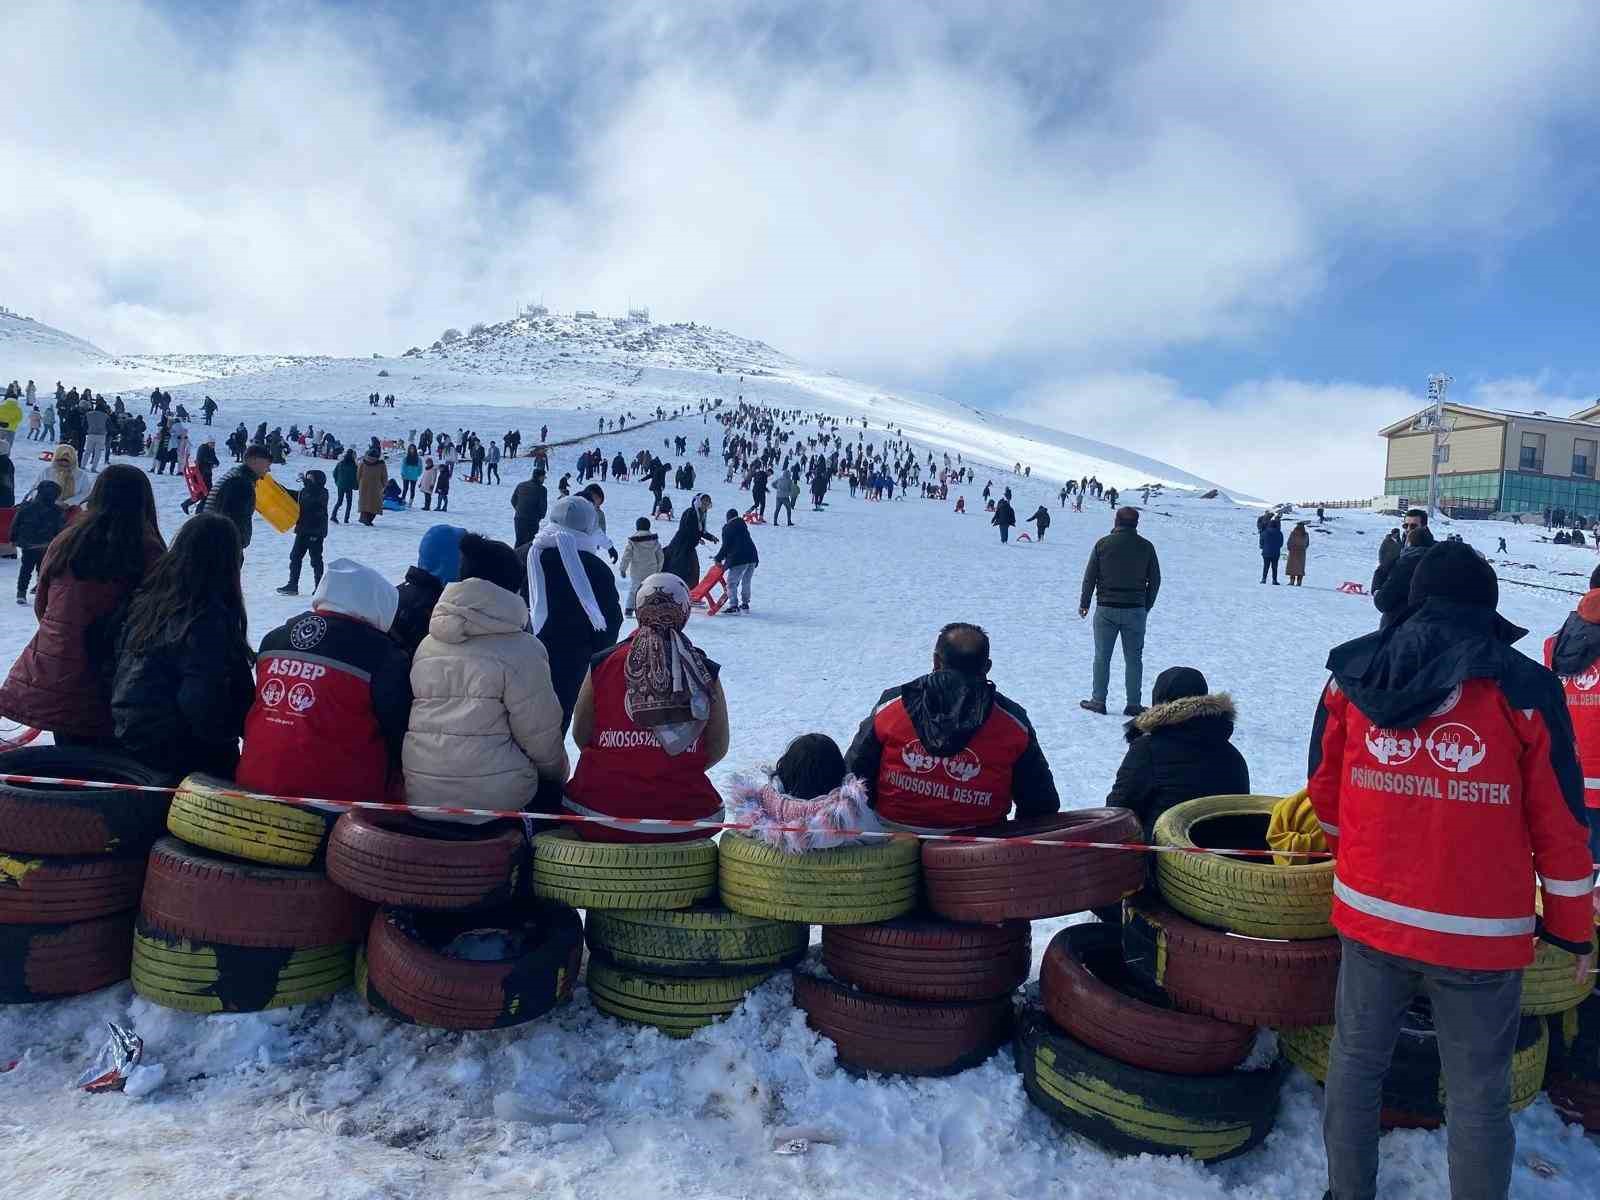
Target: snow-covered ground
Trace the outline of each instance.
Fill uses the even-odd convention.
[[[0,1009],[0,1062],[23,1060],[0,1078],[0,1141],[11,1195],[686,1197],[1308,1197],[1320,1197],[1324,1173],[1318,1088],[1294,1072],[1277,1129],[1259,1151],[1212,1170],[1178,1160],[1118,1159],[1058,1130],[1028,1103],[1006,1055],[950,1080],[855,1079],[834,1067],[831,1045],[807,1030],[782,976],[762,987],[731,1020],[680,1043],[597,1015],[582,990],[567,1009],[514,1031],[463,1036],[401,1026],[368,1013],[354,996],[282,1013],[196,1019],[138,1001],[126,985],[57,1005]],[[823,513],[801,504],[795,528],[755,527],[760,554],[752,615],[694,619],[689,634],[725,667],[733,747],[716,780],[772,762],[793,735],[820,729],[845,744],[882,689],[926,671],[935,630],[951,619],[977,621],[992,633],[996,684],[1030,711],[1068,806],[1102,804],[1123,750],[1121,720],[1083,713],[1092,651],[1089,625],[1076,617],[1078,587],[1087,549],[1111,524],[1104,504],[1073,515],[1053,499],[1062,479],[1091,472],[1128,489],[1150,478],[1193,483],[1182,471],[981,415],[946,401],[889,395],[800,365],[732,335],[670,327],[636,349],[563,333],[570,323],[416,357],[378,360],[297,359],[228,372],[204,360],[119,360],[125,399],[158,381],[191,406],[207,391],[219,400],[218,441],[238,421],[327,425],[348,442],[422,429],[551,430],[552,441],[593,433],[599,418],[718,397],[869,417],[874,441],[891,420],[918,444],[995,465],[965,492],[969,514],[917,497],[869,505],[836,486]],[[1174,663],[1197,666],[1240,707],[1237,737],[1258,791],[1286,792],[1302,784],[1308,731],[1328,647],[1375,626],[1370,600],[1335,590],[1345,580],[1368,581],[1386,520],[1361,512],[1338,513],[1313,534],[1306,588],[1259,586],[1253,508],[1170,489],[1147,508],[1141,526],[1162,553],[1164,586],[1148,632],[1146,680]],[[1567,611],[1585,584],[1595,551],[1547,546],[1530,527],[1464,523],[1456,528],[1500,565],[1503,613],[1535,632],[1522,645],[1531,654]],[[1600,1149],[1540,1101],[1517,1118],[1520,1146],[1513,1195],[1548,1200],[1595,1196]],[[106,1019],[135,1024],[166,1077],[149,1095],[89,1097],[69,1085],[101,1040]],[[326,552],[361,559],[399,580],[433,514],[385,513],[374,528],[334,526]],[[1384,1139],[1383,1196],[1417,1200],[1446,1195],[1443,1135],[1411,1131]],[[273,593],[286,578],[289,541],[259,522],[244,574],[256,638],[304,604]],[[696,416],[586,442],[628,456],[675,434],[713,439],[712,459],[693,458],[716,515],[743,504],[715,458],[721,428]],[[448,522],[510,538],[510,490],[530,469],[524,459],[505,463],[500,487],[455,483]],[[988,477],[1014,488],[1019,515],[1044,501],[1057,519],[1044,543],[999,544],[978,496]],[[619,541],[648,507],[648,492],[633,483],[607,485],[609,530]],[[6,605],[0,625],[0,666],[13,659],[33,630],[31,611]],[[155,480],[165,532],[180,524],[181,479]],[[0,372],[53,388],[56,374],[5,353]],[[796,1134],[813,1138],[809,1154],[780,1157],[773,1145]],[[34,443],[17,447],[19,486],[32,482]],[[363,399],[372,389],[399,395],[398,409],[371,411]],[[1066,922],[1035,923],[1034,958]],[[573,467],[577,446],[555,452],[552,479]],[[310,459],[274,471],[287,485]],[[1017,459],[1034,467],[1029,480],[1008,471]],[[16,567],[0,563],[0,595]],[[1111,701],[1123,705],[1116,665]]]

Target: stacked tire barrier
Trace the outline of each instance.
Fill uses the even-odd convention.
[[[1600,996],[1592,994],[1575,1008],[1546,1020],[1550,1030],[1550,1046],[1546,1088],[1553,1106],[1567,1121],[1582,1125],[1589,1133],[1600,1133]]]
[[[321,1000],[351,984],[357,951],[370,918],[371,906],[331,882],[322,867],[333,816],[241,794],[227,781],[197,774],[180,782],[166,815],[170,834],[152,846],[133,944],[132,980],[135,991],[155,1004],[195,1013],[252,1012]]]
[[[735,1010],[749,991],[803,955],[809,932],[805,923],[730,912],[717,902],[719,849],[710,839],[657,842],[590,842],[567,828],[539,834],[533,839],[533,890],[541,899],[587,909],[586,939],[591,952],[585,980],[595,1008],[620,1020],[653,1026],[670,1036],[683,1037]]]
[[[381,907],[371,919],[365,946],[355,964],[355,986],[371,1007],[398,1020],[452,1030],[479,1030],[508,1027],[536,1019],[571,998],[582,964],[581,923],[571,905],[530,895],[527,839],[520,824],[501,822],[479,825],[426,821],[404,814],[356,810],[339,817],[327,842],[328,876],[347,891]]]
[[[948,1075],[982,1063],[1004,1044],[1012,1030],[1012,996],[1031,971],[1031,918],[1063,915],[1117,900],[1138,887],[1143,865],[1126,855],[1115,856],[1019,841],[1014,844],[906,841],[897,838],[874,846],[850,848],[853,855],[821,866],[847,872],[870,857],[883,864],[878,880],[904,907],[886,920],[864,902],[853,909],[837,903],[809,912],[823,927],[821,964],[827,975],[804,971],[795,978],[795,1003],[806,1012],[809,1025],[834,1041],[839,1062],[849,1070],[916,1075]],[[1123,810],[1092,810],[1034,822],[1010,822],[982,831],[988,837],[1046,840],[1138,839],[1137,819]],[[749,850],[737,844],[728,856],[725,841],[724,874],[747,888]],[[910,916],[918,867],[931,912]],[[817,856],[806,856],[798,864],[779,868],[792,876]],[[847,886],[835,875],[831,884],[836,894]]]
[[[68,789],[36,784],[4,784],[0,786],[0,1004],[37,1002],[90,992],[128,978],[132,956],[135,919],[145,875],[145,855],[162,830],[167,799],[109,788]],[[7,773],[144,785],[170,782],[131,759],[111,753],[47,746],[7,751],[4,762]]]

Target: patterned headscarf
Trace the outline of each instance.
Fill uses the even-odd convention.
[[[710,715],[713,680],[704,655],[682,632],[690,613],[689,589],[678,576],[659,572],[641,582],[634,606],[639,624],[631,642],[624,668],[626,714],[639,726],[652,729],[669,757],[685,751],[700,735]]]

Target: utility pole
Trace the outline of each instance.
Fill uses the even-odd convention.
[[[1433,374],[1428,379],[1428,395],[1431,405],[1424,420],[1425,426],[1432,434],[1428,496],[1428,511],[1430,519],[1437,515],[1439,495],[1439,468],[1446,449],[1451,431],[1444,421],[1443,408],[1448,387],[1452,380],[1448,374]]]

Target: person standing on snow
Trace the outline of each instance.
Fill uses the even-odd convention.
[[[664,570],[684,580],[686,586],[692,590],[700,581],[701,573],[697,547],[704,542],[716,543],[719,539],[706,530],[705,521],[712,505],[710,495],[702,494],[684,510],[676,533],[665,549]]]
[[[320,585],[324,571],[323,548],[329,525],[329,500],[324,472],[312,468],[301,475],[302,486],[296,496],[298,515],[294,526],[295,538],[291,549],[289,582],[278,590],[279,595],[297,596],[303,561],[309,552],[314,578],[314,588]]]
[[[1093,627],[1095,648],[1092,698],[1080,702],[1080,708],[1105,715],[1111,655],[1120,637],[1125,665],[1126,716],[1137,717],[1142,711],[1142,656],[1149,612],[1153,608],[1161,583],[1159,560],[1153,545],[1137,533],[1140,512],[1131,506],[1117,509],[1112,532],[1098,541],[1091,552],[1082,581],[1079,618],[1088,618],[1092,597],[1096,602]]]
[[[1010,529],[1016,522],[1015,514],[1008,499],[1003,496],[996,504],[990,525],[998,526],[1002,545],[1007,543]]]
[[[387,467],[380,453],[370,448],[360,461],[357,471],[357,506],[359,523],[371,527],[382,510],[385,487],[388,481]]]
[[[750,605],[751,577],[759,563],[759,555],[748,525],[735,508],[726,511],[721,537],[721,544],[713,560],[725,566],[726,581],[730,602],[724,611],[728,613],[748,612]]]
[[[1386,570],[1380,566],[1379,576],[1373,597],[1374,605],[1381,614],[1380,631],[1387,629],[1404,618],[1408,607],[1411,580],[1417,565],[1435,543],[1433,536],[1427,526],[1427,515],[1419,509],[1407,513],[1404,525],[1404,548]]]
[[[642,581],[652,575],[661,572],[664,554],[657,535],[653,532],[648,518],[641,517],[636,520],[635,533],[630,536],[622,553],[619,571],[623,577],[632,581],[624,611],[625,617],[634,617],[636,596]]]
[[[1302,586],[1305,573],[1307,553],[1310,542],[1309,533],[1305,521],[1298,521],[1287,537],[1287,549],[1286,574],[1291,586]]]
[[[337,524],[340,520],[340,509],[344,511],[344,523],[349,524],[351,515],[351,509],[358,481],[359,469],[353,449],[346,449],[333,471],[333,481],[338,491],[331,516],[332,521]]]
[[[1499,1200],[1508,1196],[1516,1146],[1510,1114],[1512,1060],[1517,1046],[1524,969],[1533,963],[1537,939],[1573,954],[1575,980],[1586,980],[1595,960],[1592,862],[1584,820],[1584,785],[1561,685],[1555,675],[1511,647],[1525,632],[1497,615],[1498,581],[1485,559],[1463,542],[1429,548],[1412,572],[1405,622],[1334,648],[1313,728],[1308,761],[1309,794],[1335,862],[1333,922],[1342,942],[1334,1033],[1328,1059],[1323,1122],[1331,1196],[1366,1200],[1376,1196],[1383,1084],[1405,1013],[1419,993],[1429,999],[1447,1099],[1450,1194]],[[1542,923],[1536,915],[1536,893],[1542,894]]]
[[[1280,521],[1277,517],[1271,517],[1259,527],[1258,540],[1262,561],[1261,584],[1266,584],[1270,571],[1273,585],[1278,586],[1278,566],[1284,539]]]
[[[1600,673],[1600,566],[1590,576],[1588,590],[1557,634],[1547,639],[1544,645],[1544,664],[1558,674],[1563,686],[1567,707],[1572,720],[1580,763],[1584,765],[1584,800],[1592,860],[1600,864],[1600,779],[1596,764],[1600,764],[1600,693],[1596,692],[1590,680]]]
[[[561,705],[563,730],[570,721],[573,709],[592,656],[615,644],[623,619],[614,577],[604,561],[590,550],[597,528],[597,516],[593,504],[581,497],[562,497],[552,506],[548,518],[530,544],[527,553],[527,575],[533,632],[546,646],[554,689]]]
[[[1036,525],[1037,533],[1037,541],[1042,542],[1045,538],[1046,531],[1051,526],[1051,518],[1045,506],[1042,502],[1028,520]]]
[[[233,522],[240,536],[241,550],[246,550],[251,545],[256,498],[256,488],[260,478],[268,473],[271,457],[264,445],[252,445],[245,452],[242,465],[227,474],[208,499],[207,509],[216,511]]]

